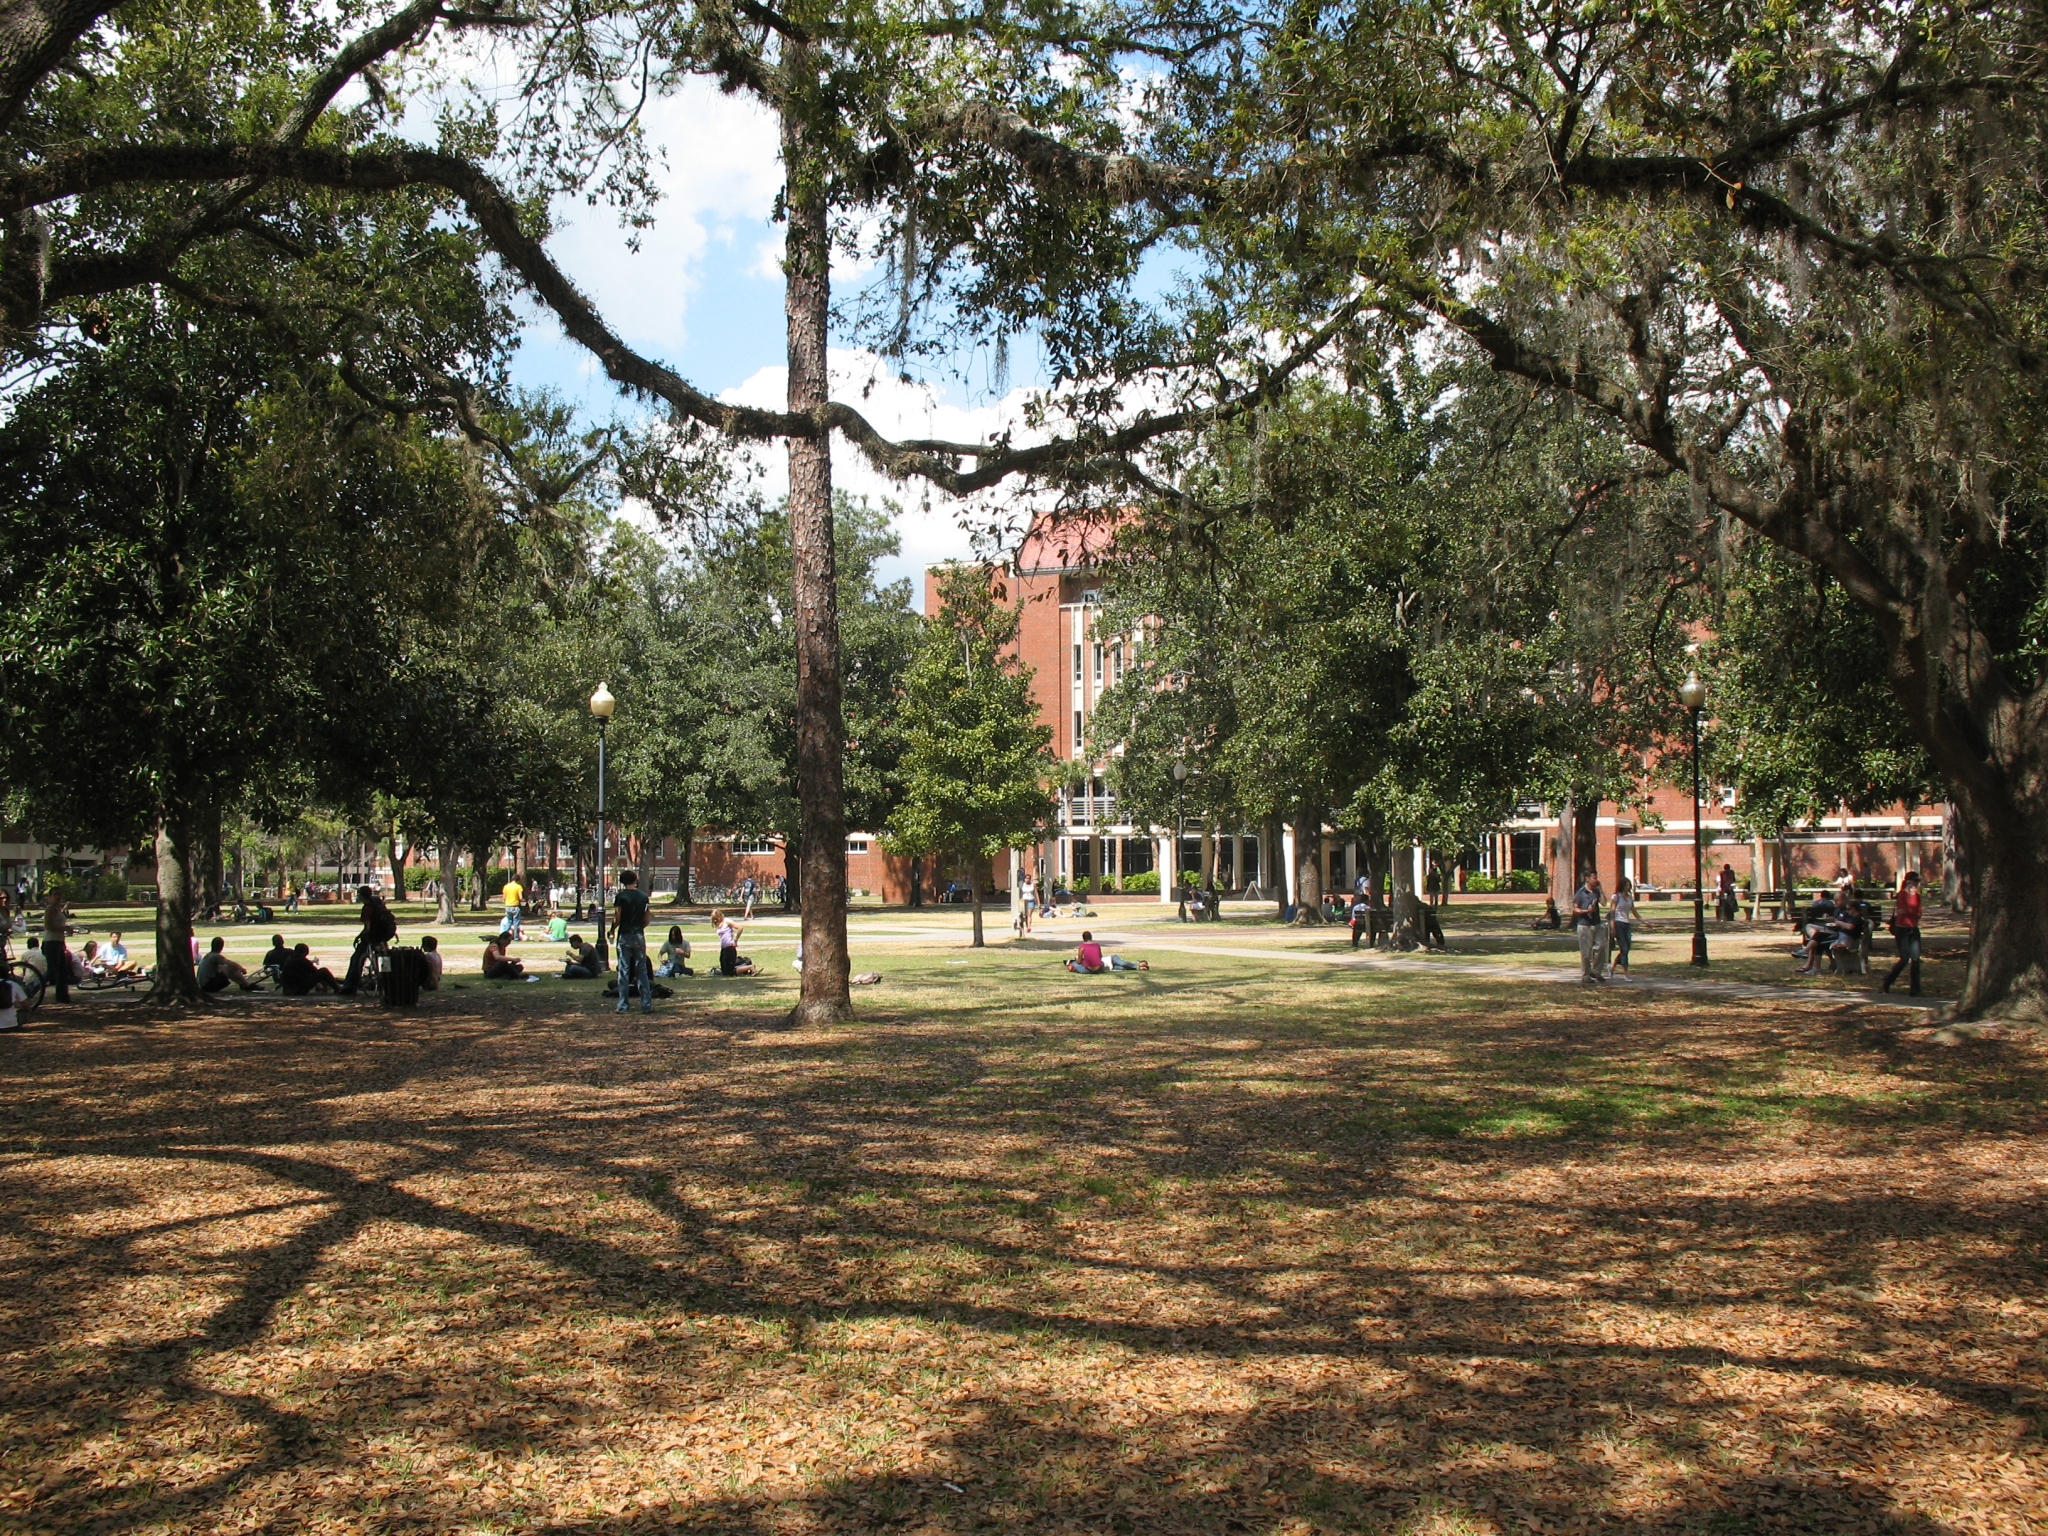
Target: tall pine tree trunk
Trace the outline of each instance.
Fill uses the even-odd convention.
[[[850,968],[846,924],[846,840],[843,797],[844,728],[829,434],[788,439],[790,537],[792,542],[797,663],[796,749],[802,847],[802,925],[805,961],[793,1024],[814,1025],[836,1022],[850,1013]],[[812,120],[827,110],[820,98],[822,63],[809,43],[787,40],[783,45],[782,155],[785,168],[787,403],[792,412],[810,411],[827,403],[829,391],[827,344],[830,245],[823,154],[813,140]]]
[[[156,957],[155,976],[147,997],[148,1002],[182,1005],[199,1000],[194,959],[191,952],[194,851],[187,821],[177,810],[165,810],[155,838],[158,891],[155,922]]]

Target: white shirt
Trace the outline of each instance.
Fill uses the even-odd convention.
[[[736,947],[737,941],[737,933],[733,924],[729,922],[720,925],[717,932],[718,941],[721,948]]]
[[[8,978],[0,983],[0,1031],[10,1031],[19,1028],[19,1020],[16,1009],[17,1003],[26,999],[27,993],[13,978]]]
[[[1636,917],[1634,897],[1626,893],[1619,893],[1614,897],[1612,907],[1612,921],[1632,925]]]

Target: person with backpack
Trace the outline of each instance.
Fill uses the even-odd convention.
[[[1910,970],[1909,996],[1921,996],[1921,964],[1922,948],[1921,931],[1922,901],[1918,871],[1908,871],[1904,876],[1897,897],[1890,927],[1895,939],[1897,961],[1881,985],[1881,991],[1889,992],[1902,971]]]

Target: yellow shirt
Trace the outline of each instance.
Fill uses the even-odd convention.
[[[505,905],[518,905],[523,898],[523,887],[515,880],[510,880],[504,885],[502,893]]]

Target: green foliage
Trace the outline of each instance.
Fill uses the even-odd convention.
[[[988,858],[1002,849],[1029,847],[1053,803],[1046,781],[1052,770],[1050,729],[1038,723],[1029,672],[1008,653],[1018,629],[1017,615],[984,568],[954,567],[941,578],[939,612],[927,616],[903,686],[903,799],[887,823],[885,844],[891,852],[909,856],[944,854],[967,862],[978,881]]]
[[[1725,605],[1701,663],[1711,689],[1701,753],[1708,781],[1734,787],[1738,795],[1729,819],[1742,837],[1772,838],[1846,809],[1862,815],[1933,796],[1933,769],[1902,713],[1885,673],[1882,640],[1869,613],[1849,602],[1831,577],[1759,540],[1747,540],[1733,565]]]
[[[1477,894],[1516,893],[1540,893],[1548,887],[1544,873],[1536,870],[1514,870],[1495,875],[1476,873],[1467,876],[1465,890]]]
[[[1156,869],[1124,876],[1120,886],[1121,892],[1133,894],[1158,894],[1160,887],[1160,877]]]

